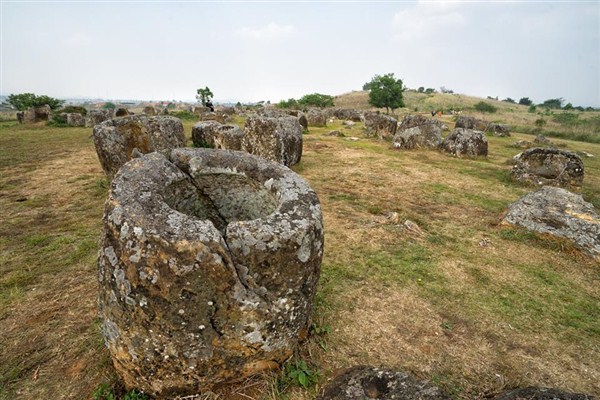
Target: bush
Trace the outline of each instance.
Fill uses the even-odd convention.
[[[546,125],[547,123],[545,119],[541,118],[535,121],[535,125],[540,128]]]
[[[579,125],[577,124],[581,121],[578,120],[579,115],[575,113],[565,112],[566,113],[557,114],[552,117],[553,121],[557,122],[563,125]]]
[[[197,120],[198,116],[195,114],[187,110],[184,110],[180,111],[172,112],[170,115],[183,120]]]
[[[527,105],[532,105],[532,101],[527,97],[524,97],[520,99],[519,102],[520,105],[524,105],[529,106]]]
[[[308,94],[299,99],[298,103],[303,106],[311,106],[323,108],[326,107],[334,107],[333,96],[316,93]]]
[[[496,107],[490,104],[483,101],[481,101],[476,104],[475,103],[474,109],[481,112],[495,113],[498,109]]]
[[[80,114],[84,116],[87,115],[87,111],[86,107],[69,105],[56,112],[59,113],[76,113]]]
[[[293,98],[291,98],[287,100],[282,100],[276,105],[278,108],[287,109],[295,109],[300,108],[300,106],[297,100]]]
[[[537,109],[537,107],[533,104],[532,103],[529,107],[528,112],[531,113],[535,113]]]

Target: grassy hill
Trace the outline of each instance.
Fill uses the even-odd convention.
[[[431,94],[419,93],[415,91],[405,91],[404,96],[405,107],[394,111],[400,117],[409,113],[429,113],[433,111],[442,111],[447,114],[451,110],[460,111],[464,115],[470,115],[487,121],[509,124],[514,132],[529,133],[540,133],[548,136],[595,143],[600,143],[600,111],[548,110],[538,106],[535,112],[529,112],[529,106],[509,103],[501,101],[458,94],[435,93]],[[342,108],[373,109],[368,102],[368,91],[355,91],[334,97],[334,105]],[[497,108],[496,113],[483,113],[475,110],[475,105],[482,101]],[[542,126],[535,125],[538,120],[544,121]]]
[[[320,197],[326,233],[325,251],[314,319],[317,329],[288,366],[288,375],[266,375],[223,390],[220,398],[207,394],[202,399],[266,399],[310,400],[336,371],[358,363],[397,368],[436,383],[458,399],[485,399],[505,389],[528,385],[551,386],[581,392],[600,394],[600,267],[566,242],[499,225],[506,206],[533,189],[511,182],[509,159],[520,151],[510,145],[520,139],[533,140],[533,135],[518,132],[507,138],[489,137],[488,159],[458,159],[434,150],[396,151],[387,143],[365,136],[360,123],[348,130],[338,120],[324,128],[313,128],[305,135],[302,162],[292,168],[307,180]],[[39,125],[17,125],[14,121],[0,122],[0,369],[0,399],[99,398],[100,389],[121,391],[103,343],[97,316],[97,255],[103,205],[109,187],[96,156],[89,128],[56,128]],[[571,151],[586,151],[597,156],[585,159],[584,198],[600,207],[600,144],[557,139],[555,143]],[[439,94],[429,97],[407,93],[410,112],[449,103],[456,98],[468,105],[479,99]],[[319,373],[318,385],[307,389],[287,385],[296,360],[305,360],[310,369]],[[338,106],[365,108],[365,94],[359,92],[337,97]],[[510,115],[529,117],[516,105],[497,104],[504,111],[482,117],[504,121]],[[342,130],[347,137],[327,136],[332,129]],[[189,139],[194,121],[183,121]],[[418,229],[407,229],[405,220],[416,222]],[[440,118],[452,126],[452,115]]]

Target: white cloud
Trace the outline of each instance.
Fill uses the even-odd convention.
[[[444,29],[455,26],[462,26],[466,21],[466,17],[459,11],[460,3],[452,1],[444,1],[436,2],[419,0],[415,5],[399,12],[394,15],[393,21],[394,39],[401,41],[407,41],[431,37],[435,34]]]
[[[272,22],[267,25],[262,27],[252,28],[244,27],[235,31],[235,34],[244,38],[254,39],[259,40],[268,40],[277,39],[290,36],[295,33],[295,28],[291,25],[280,25],[274,22]]]

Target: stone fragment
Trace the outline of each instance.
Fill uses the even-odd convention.
[[[143,110],[143,113],[149,116],[153,116],[157,115],[156,109],[154,107],[150,106],[145,106]]]
[[[144,115],[138,116],[130,116],[108,120],[94,126],[93,135],[96,151],[105,174],[111,179],[123,164],[130,160],[135,148],[140,153],[144,154],[156,151],[172,149],[186,145],[182,122],[178,119],[170,116],[160,116],[148,117]]]
[[[203,121],[194,125],[192,129],[192,139],[195,147],[213,148],[235,150],[242,150],[242,141],[244,134],[243,130],[239,127],[235,125],[224,125],[214,121]]]
[[[24,111],[23,118],[24,123],[35,123],[43,121],[50,121],[52,111],[49,105],[44,105],[37,107],[31,107]]]
[[[402,372],[366,366],[355,366],[336,378],[324,388],[323,393],[317,397],[317,400],[366,400],[370,399],[387,400],[449,400],[452,398],[444,393],[441,389],[426,381],[420,381],[413,377]]]
[[[101,110],[89,110],[86,116],[86,120],[85,125],[87,127],[92,127],[105,121],[113,117],[113,110],[109,109],[103,109]]]
[[[242,150],[247,152],[285,165],[289,167],[299,162],[302,156],[303,130],[297,118],[291,116],[287,116],[275,118],[256,116],[251,116],[246,121],[244,131],[244,136],[242,142]]]
[[[600,217],[595,210],[593,205],[584,201],[582,196],[572,193],[562,188],[546,186],[534,192],[530,193],[508,206],[507,213],[502,223],[522,227],[528,230],[544,234],[548,234],[570,240],[585,253],[600,261]]]
[[[327,113],[321,110],[317,109],[310,109],[305,113],[309,127],[325,127],[327,124]]]
[[[510,137],[510,128],[509,126],[505,124],[495,123],[489,123],[487,127],[487,132],[491,132],[494,136],[499,137]]]
[[[375,136],[381,139],[387,140],[391,140],[395,134],[397,129],[398,123],[396,119],[392,117],[378,113],[374,112],[368,112],[364,114],[364,122],[365,128],[367,135],[371,136]]]
[[[457,128],[445,138],[440,146],[441,149],[453,155],[460,157],[487,157],[488,151],[488,142],[484,132],[469,129]]]
[[[485,131],[489,125],[486,121],[480,120],[476,118],[468,116],[459,116],[456,121],[455,128],[461,128],[481,131]]]
[[[541,148],[538,147],[526,150],[522,153],[514,157],[515,163],[512,169],[511,176],[513,180],[520,182],[538,186],[545,185],[561,187],[571,189],[579,190],[582,185],[584,177],[584,166],[580,157],[576,154],[568,151],[551,148]]]
[[[345,137],[345,134],[338,130],[335,130],[331,131],[326,135],[330,136],[341,137]]]
[[[519,140],[511,145],[511,147],[527,149],[532,147],[534,146],[532,142],[525,140]]]
[[[67,113],[66,116],[66,121],[69,126],[78,127],[84,127],[86,121],[85,117],[81,114],[77,113]]]
[[[168,157],[158,153],[147,154],[132,160],[122,167],[113,180],[104,212],[104,226],[99,257],[99,303],[103,337],[112,357],[115,368],[128,389],[135,388],[158,398],[192,395],[210,389],[213,385],[237,380],[277,367],[293,354],[298,342],[306,338],[323,252],[323,230],[321,210],[316,194],[300,176],[284,166],[246,153],[222,150],[182,148],[173,150]]]
[[[537,387],[526,387],[507,391],[496,397],[495,400],[598,400],[595,396],[587,394],[576,393],[568,392],[553,388]]]

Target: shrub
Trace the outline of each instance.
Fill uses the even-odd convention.
[[[531,113],[535,113],[537,109],[537,107],[533,104],[532,103],[529,107],[528,112]]]
[[[291,98],[287,100],[281,100],[277,105],[278,108],[287,109],[295,109],[300,108],[300,106],[297,100],[293,98]]]
[[[69,105],[56,112],[61,113],[76,113],[80,114],[84,116],[87,115],[87,111],[86,107]]]
[[[498,110],[497,109],[496,107],[490,104],[483,101],[481,101],[474,105],[475,110],[482,112],[494,113]]]
[[[524,105],[529,106],[527,105],[532,105],[532,101],[527,97],[524,97],[520,99],[519,102],[520,105]]]
[[[540,128],[546,125],[546,120],[542,118],[540,118],[535,121],[535,125]]]
[[[177,111],[170,114],[173,116],[183,120],[197,120],[198,116],[195,114],[187,110],[180,110],[182,111]]]
[[[577,125],[579,121],[578,120],[579,115],[575,113],[567,112],[564,113],[553,115],[553,121],[557,122],[563,125]]]
[[[334,103],[333,100],[333,96],[316,93],[308,94],[299,99],[298,103],[303,106],[311,106],[323,108],[324,107],[333,107]],[[289,99],[292,100],[294,99]]]

